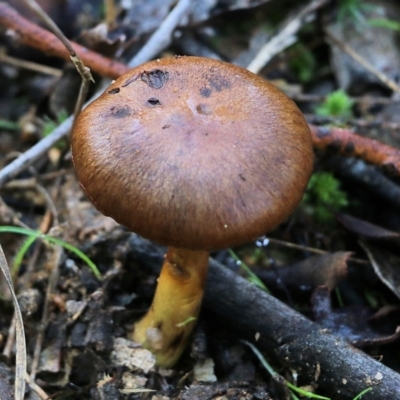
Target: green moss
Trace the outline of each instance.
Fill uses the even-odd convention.
[[[337,211],[348,205],[347,194],[340,189],[340,183],[330,172],[316,172],[311,178],[306,192],[303,198],[302,203],[303,209],[310,215],[315,218],[316,221],[322,223],[333,222],[333,212]]]
[[[353,116],[352,109],[354,103],[352,99],[341,89],[340,89],[333,92],[327,96],[325,100],[321,105],[317,107],[315,111],[317,115],[323,116],[336,117],[347,119],[351,118]]]
[[[306,83],[310,81],[313,76],[315,71],[316,63],[313,53],[306,47],[302,43],[298,43],[292,47],[291,52],[295,52],[295,57],[292,58],[290,62],[290,67],[293,72],[302,83]]]

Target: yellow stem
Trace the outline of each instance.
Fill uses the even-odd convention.
[[[196,251],[170,247],[167,252],[159,278],[157,287],[153,302],[148,312],[135,326],[132,339],[152,351],[155,355],[159,366],[169,367],[175,364],[186,347],[199,313],[203,296],[208,266],[209,253],[204,251]]]

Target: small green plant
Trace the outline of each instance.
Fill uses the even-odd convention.
[[[314,392],[307,391],[294,385],[286,380],[285,379],[285,383],[291,392],[291,396],[292,400],[298,400],[296,393],[303,397],[322,400],[331,400],[330,398],[313,393]],[[251,349],[267,372],[273,377],[278,375],[259,350],[256,346],[249,342],[244,340],[240,341]],[[365,389],[356,396],[353,400],[359,400],[367,393],[373,390],[371,387]]]
[[[387,29],[396,31],[400,31],[400,22],[393,20],[392,20],[385,18],[374,18],[368,20],[368,24],[372,27],[386,28]]]
[[[295,73],[297,77],[302,83],[306,83],[310,81],[313,76],[315,69],[316,63],[315,58],[312,52],[306,47],[301,43],[299,43],[293,46],[292,50],[295,55],[291,60],[290,63],[291,70]]]
[[[56,116],[56,120],[55,121],[47,117],[44,118],[43,125],[42,136],[45,137],[49,135],[51,133],[63,122],[68,118],[68,113],[64,110],[63,110]],[[55,147],[61,151],[66,150],[64,149],[68,148],[68,143],[66,139],[60,139],[55,145]]]
[[[328,95],[322,104],[317,107],[315,111],[317,115],[323,116],[336,117],[345,119],[349,119],[353,116],[352,109],[354,101],[341,89],[335,91]]]
[[[49,118],[48,117],[44,118],[44,122],[42,134],[44,138],[47,136],[63,122],[68,118],[68,113],[64,110],[63,110],[56,116],[56,120],[54,121]]]
[[[20,127],[18,123],[17,122],[13,122],[8,120],[0,119],[0,129],[15,131],[20,129]]]
[[[372,391],[373,389],[374,388],[371,387],[367,388],[358,394],[353,400],[361,400],[362,397],[367,393]]]
[[[270,293],[269,289],[266,286],[258,276],[252,272],[250,268],[240,259],[232,249],[228,249],[230,255],[238,264],[247,275],[247,280],[260,288],[264,291],[268,293]]]
[[[308,187],[302,201],[302,204],[308,214],[312,215],[318,222],[322,223],[331,222],[333,219],[333,211],[337,211],[342,208],[348,205],[348,202],[346,193],[340,189],[340,183],[330,172],[315,172],[312,176],[309,182]]]
[[[0,233],[14,233],[28,236],[28,238],[21,247],[15,258],[12,269],[12,274],[15,275],[18,271],[19,268],[26,253],[29,249],[36,239],[40,238],[52,244],[58,245],[73,253],[84,261],[89,267],[97,278],[101,280],[101,274],[96,265],[80,250],[74,246],[60,239],[44,234],[39,231],[24,228],[9,226],[0,226]]]
[[[366,3],[364,0],[340,0],[338,10],[338,17],[339,21],[344,22],[349,21],[358,25],[366,25],[366,19],[364,13],[369,11],[373,11],[376,7],[375,5]]]
[[[295,393],[296,393],[304,397],[322,400],[331,400],[327,397],[321,396],[305,390],[294,385],[288,381],[285,380],[285,383],[291,392],[291,396],[293,400],[298,400],[298,398]],[[242,339],[241,342],[248,346],[253,352],[257,357],[263,366],[267,371],[273,377],[278,375],[262,354],[258,349],[258,348],[251,343]]]

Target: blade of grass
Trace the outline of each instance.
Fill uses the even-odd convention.
[[[228,249],[229,252],[231,256],[240,266],[246,273],[248,276],[248,280],[266,292],[270,294],[269,290],[259,277],[241,260],[232,249]]]
[[[257,357],[265,369],[269,372],[272,377],[278,375],[273,369],[256,346],[249,342],[241,339],[241,342],[248,346],[253,352]],[[309,398],[317,399],[322,400],[330,400],[329,398],[312,393],[300,388],[285,380],[285,384],[289,387],[290,390],[294,391],[303,396]]]
[[[365,394],[373,390],[373,388],[371,387],[368,388],[359,393],[353,400],[360,400],[364,395]]]
[[[14,259],[11,272],[13,278],[15,278],[18,273],[20,267],[22,263],[24,257],[27,252],[34,242],[36,241],[37,237],[33,236],[28,236],[28,237],[24,242],[17,253]]]
[[[74,246],[60,239],[44,234],[39,231],[37,231],[25,228],[9,226],[0,226],[0,233],[12,233],[24,235],[31,237],[37,238],[41,238],[52,244],[59,245],[73,253],[84,261],[89,267],[92,271],[96,278],[101,279],[101,274],[96,265],[92,262],[88,256],[87,256],[80,250]]]
[[[14,312],[16,327],[16,356],[15,379],[15,388],[14,399],[23,399],[25,390],[25,378],[27,366],[26,346],[24,329],[22,315],[13,287],[13,285],[10,273],[5,256],[0,244],[0,267],[5,277],[7,285],[11,293],[14,306]]]

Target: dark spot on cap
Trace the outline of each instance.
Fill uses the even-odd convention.
[[[118,107],[112,107],[111,110],[111,115],[116,118],[124,118],[130,116],[132,113],[131,109],[127,106],[116,108]]]
[[[201,103],[203,104],[199,104],[196,106],[196,110],[199,114],[206,115],[210,115],[212,112],[211,107],[207,104]]]
[[[165,82],[168,81],[169,77],[169,73],[166,71],[164,71],[157,69],[156,70],[143,72],[140,76],[141,80],[151,87],[152,88],[156,89],[160,89],[163,87]]]
[[[106,93],[111,94],[116,94],[120,92],[120,88],[114,88],[110,90]]]
[[[210,77],[209,78],[209,82],[210,86],[218,92],[222,91],[224,89],[230,88],[231,86],[228,80],[218,75],[214,75]]]
[[[153,97],[153,98],[148,99],[147,101],[150,105],[154,106],[161,105],[161,103],[158,99]]]
[[[204,87],[200,89],[200,95],[203,97],[208,98],[210,97],[212,92],[210,88]]]
[[[246,181],[246,179],[243,174],[239,173],[239,178],[240,176],[241,180]]]
[[[172,125],[166,124],[168,125],[165,125],[161,128],[163,129],[167,129]]]

